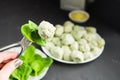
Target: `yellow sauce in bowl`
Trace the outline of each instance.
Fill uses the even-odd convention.
[[[89,14],[84,11],[73,11],[69,13],[69,18],[74,21],[77,22],[84,22],[88,20],[89,18]]]
[[[75,14],[71,14],[71,18],[77,20],[77,21],[84,20],[88,17],[84,14],[82,13],[73,13]]]

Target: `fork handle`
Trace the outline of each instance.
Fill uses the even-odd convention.
[[[14,43],[4,47],[0,48],[0,51],[4,51],[11,48],[18,46],[20,46],[20,42],[16,42],[18,43]]]
[[[23,53],[23,49],[21,45],[21,49],[19,53],[16,58],[20,58],[18,57]]]

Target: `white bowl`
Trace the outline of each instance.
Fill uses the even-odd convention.
[[[75,22],[79,23],[83,23],[87,21],[90,17],[89,13],[85,11],[81,10],[73,10],[75,11],[71,11],[68,16],[69,16],[70,19]]]

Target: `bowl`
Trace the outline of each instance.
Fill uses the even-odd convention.
[[[45,48],[46,47],[41,47],[45,54],[46,54],[50,57],[56,61],[67,64],[82,64],[90,62],[96,60],[99,56],[100,58],[100,56],[104,50],[104,47],[102,47],[98,53],[97,54],[97,55],[87,60],[80,62],[68,61],[61,59],[59,59],[55,57],[52,55],[51,55],[50,51]]]
[[[87,21],[90,17],[89,13],[85,11],[81,10],[73,10],[75,11],[71,11],[68,16],[69,16],[70,19],[75,22],[79,23],[83,23]]]
[[[83,26],[74,24],[71,22],[70,21],[66,21],[63,25],[59,24],[56,26],[56,30],[57,29],[55,34],[53,38],[47,41],[46,46],[41,46],[42,51],[47,55],[56,61],[67,64],[82,64],[87,63],[93,61],[99,57],[103,52],[104,50],[105,42],[103,38],[96,32],[96,28],[92,27]],[[69,29],[69,32],[65,31],[68,30]],[[63,33],[60,32],[64,31]],[[59,36],[58,34],[59,32]]]

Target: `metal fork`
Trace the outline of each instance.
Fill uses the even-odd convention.
[[[4,51],[11,48],[18,46],[21,46],[21,50],[17,57],[18,57],[22,54],[24,50],[32,44],[32,42],[28,40],[24,37],[23,36],[22,40],[16,43],[14,43],[10,45],[0,48],[0,51]]]

